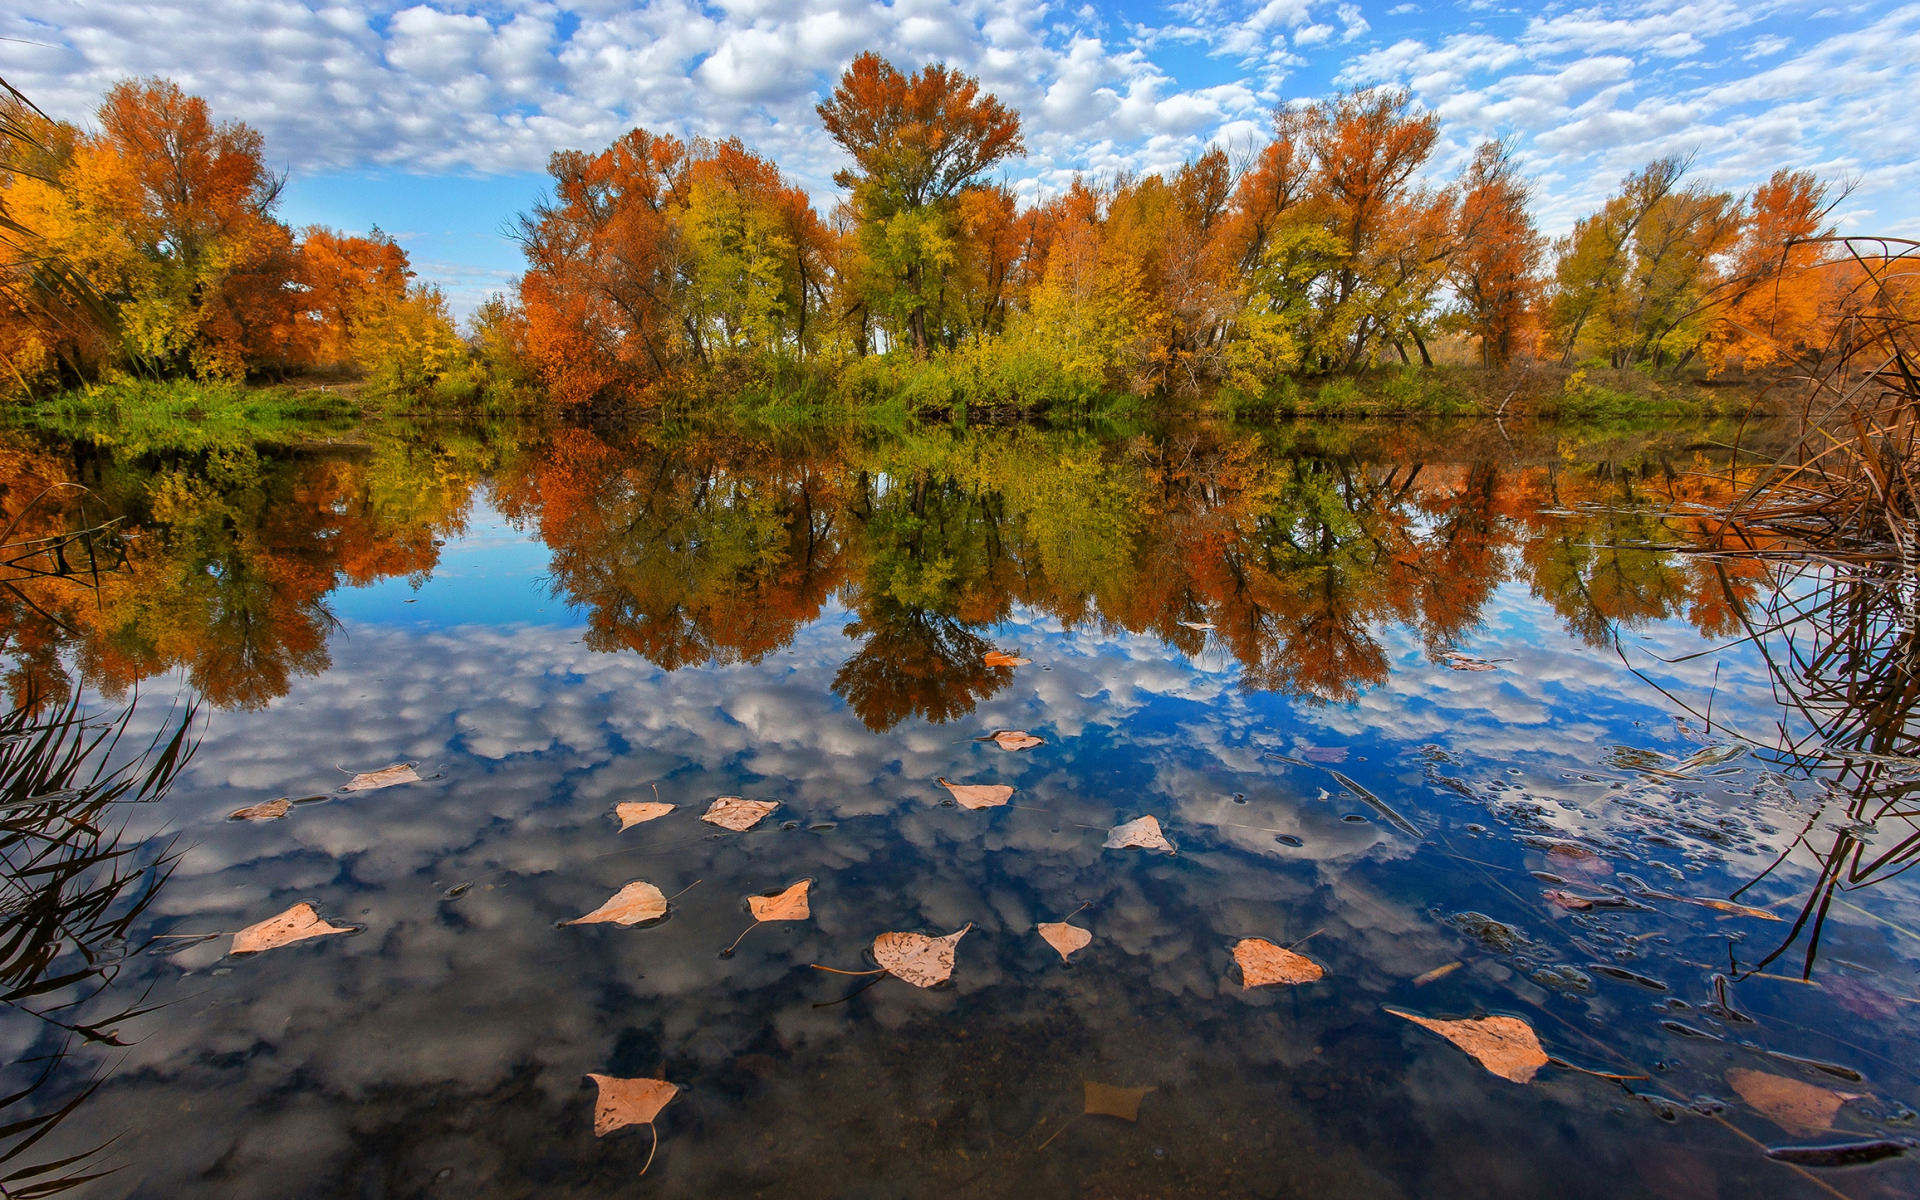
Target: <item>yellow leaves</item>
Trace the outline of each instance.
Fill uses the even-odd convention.
[[[779,806],[777,802],[749,800],[736,797],[720,797],[714,801],[701,820],[735,832],[746,832]]]
[[[596,923],[614,923],[627,926],[664,917],[668,910],[667,900],[662,892],[652,884],[637,881],[628,884],[597,909],[581,917],[561,923],[567,926]]]
[[[810,919],[809,892],[811,879],[803,879],[775,895],[748,897],[749,908],[756,921],[794,921]]]
[[[1237,943],[1233,951],[1234,957],[1241,970],[1244,988],[1248,989],[1275,984],[1297,985],[1316,981],[1324,977],[1324,970],[1309,958],[1260,938],[1248,938]]]
[[[930,937],[919,933],[887,932],[876,938],[873,947],[874,958],[881,968],[916,987],[930,988],[947,980],[953,971],[957,942],[972,928],[970,924],[944,937]]]
[[[1068,961],[1073,953],[1090,944],[1092,937],[1090,931],[1063,921],[1040,923],[1037,928],[1041,937],[1062,956],[1063,961]]]
[[[983,658],[984,665],[991,668],[1015,668],[1030,664],[1031,660],[997,650],[986,652]]]
[[[337,790],[346,793],[375,790],[407,783],[420,782],[422,778],[414,771],[418,763],[408,762],[394,764],[375,771],[356,774]]]
[[[252,954],[312,938],[357,931],[352,926],[334,926],[319,916],[310,903],[302,902],[275,916],[247,927],[235,934],[229,952],[233,954]]]
[[[1731,1068],[1724,1073],[1728,1083],[1747,1104],[1783,1128],[1795,1134],[1810,1135],[1828,1131],[1839,1108],[1848,1101],[1859,1098],[1859,1094],[1838,1092],[1790,1078],[1742,1068]]]
[[[1156,818],[1150,814],[1112,828],[1102,848],[1139,848],[1170,853],[1176,849],[1164,836]]]
[[[587,1077],[599,1087],[595,1112],[594,1134],[599,1137],[631,1125],[651,1125],[661,1110],[677,1095],[678,1087],[667,1081],[649,1078],[623,1079],[590,1072]]]
[[[621,802],[616,805],[615,814],[620,819],[622,831],[636,824],[647,822],[664,816],[673,811],[676,806],[670,803],[654,801],[650,802]]]
[[[1155,1089],[1151,1087],[1129,1088],[1083,1080],[1085,1096],[1083,1114],[1088,1115],[1109,1115],[1131,1122],[1137,1121],[1139,1107],[1144,1097]]]
[[[292,803],[286,796],[277,799],[256,804],[236,810],[229,815],[228,820],[256,822],[275,820],[285,817],[291,809]]]
[[[1499,1016],[1458,1020],[1430,1018],[1388,1006],[1386,1012],[1406,1019],[1447,1039],[1474,1058],[1491,1073],[1521,1085],[1530,1082],[1540,1067],[1547,1065],[1549,1060],[1530,1025],[1518,1018]]]
[[[984,741],[992,741],[1005,751],[1021,751],[1043,744],[1045,740],[1024,731],[1012,730],[998,730],[993,733],[977,740]]]
[[[1016,790],[1011,786],[999,785],[954,784],[941,777],[936,782],[948,789],[957,803],[962,807],[973,810],[1006,805]]]

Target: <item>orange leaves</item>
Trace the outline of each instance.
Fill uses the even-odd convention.
[[[333,925],[321,918],[309,902],[301,902],[275,916],[247,927],[235,934],[229,952],[233,954],[249,954],[261,952],[311,938],[355,932],[354,927]]]
[[[970,810],[975,810],[1006,805],[1016,789],[1007,785],[954,784],[942,777],[936,781],[948,790],[959,805]]]
[[[880,967],[896,977],[921,988],[930,988],[949,979],[954,966],[957,942],[972,928],[970,924],[953,933],[938,938],[910,932],[890,932],[881,934],[873,944],[873,956]]]
[[[1837,1092],[1790,1078],[1742,1068],[1731,1068],[1725,1072],[1728,1083],[1747,1104],[1789,1132],[1802,1135],[1823,1133],[1831,1129],[1833,1119],[1844,1102],[1859,1098],[1858,1094]]]
[[[598,923],[614,923],[627,926],[664,917],[669,909],[667,899],[657,887],[648,883],[636,881],[628,884],[597,909],[583,916],[561,923],[568,926]]]
[[[256,822],[274,820],[286,817],[292,806],[291,800],[285,796],[277,799],[256,804],[236,810],[229,815],[228,820]]]
[[[1137,1121],[1139,1107],[1144,1097],[1156,1089],[1152,1087],[1129,1088],[1084,1080],[1084,1115],[1109,1115],[1131,1122]]]
[[[980,95],[978,80],[937,63],[906,76],[871,50],[857,57],[843,74],[829,100],[816,109],[830,136],[854,159],[860,173],[840,171],[834,181],[847,188],[862,182],[896,198],[895,203],[907,211],[951,196],[994,164],[1024,152],[1018,116],[992,95]]]
[[[664,1080],[648,1078],[623,1079],[590,1072],[587,1076],[598,1086],[594,1123],[594,1136],[599,1137],[631,1125],[647,1125],[654,1133],[654,1145],[640,1174],[644,1175],[658,1146],[658,1133],[653,1124],[661,1110],[678,1094],[678,1086]]]
[[[1241,970],[1244,989],[1248,989],[1275,984],[1297,985],[1316,981],[1324,977],[1324,970],[1309,958],[1260,938],[1247,938],[1236,944],[1232,953]]]
[[[1166,839],[1156,818],[1151,815],[1147,815],[1112,828],[1102,848],[1138,848],[1169,853],[1175,853],[1175,847]]]
[[[1020,730],[999,730],[976,741],[992,741],[1004,751],[1022,751],[1045,743],[1043,739]]]
[[[993,650],[986,653],[983,657],[984,665],[991,668],[1014,668],[1030,664],[1032,660],[997,650]]]
[[[756,921],[791,921],[806,920],[810,918],[809,891],[811,880],[801,880],[775,895],[748,897],[749,908]]]
[[[720,797],[714,801],[701,820],[735,832],[744,832],[751,829],[768,814],[778,807],[778,802],[749,800],[737,797]]]
[[[1530,1026],[1517,1018],[1501,1016],[1459,1020],[1430,1018],[1388,1006],[1386,1012],[1406,1019],[1443,1037],[1470,1055],[1491,1073],[1521,1084],[1529,1083],[1540,1068],[1550,1061]]]
[[[1040,936],[1061,955],[1063,961],[1069,960],[1072,954],[1090,944],[1092,936],[1089,930],[1063,922],[1040,923],[1037,928]]]

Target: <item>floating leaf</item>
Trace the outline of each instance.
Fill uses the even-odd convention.
[[[1031,660],[997,650],[986,652],[982,659],[985,666],[998,668],[1002,667],[1013,668],[1030,664]]]
[[[376,771],[357,774],[339,788],[340,792],[351,792],[375,790],[397,785],[421,781],[421,777],[415,772],[416,762],[394,764]]]
[[[1849,1100],[1860,1098],[1859,1094],[1838,1092],[1790,1078],[1742,1068],[1731,1068],[1724,1073],[1729,1085],[1751,1107],[1790,1132],[1808,1134],[1828,1131],[1839,1108]]]
[[[1825,1168],[1861,1165],[1905,1154],[1907,1148],[1900,1143],[1884,1139],[1871,1139],[1860,1141],[1822,1145],[1773,1147],[1766,1149],[1766,1156],[1771,1159],[1808,1167]]]
[[[1441,663],[1451,669],[1458,671],[1484,672],[1496,670],[1499,662],[1508,660],[1489,660],[1477,658],[1460,652],[1446,652],[1440,656]]]
[[[621,822],[621,829],[625,830],[633,825],[660,818],[673,811],[676,806],[670,803],[654,801],[655,802],[622,802],[617,804],[615,812]]]
[[[1434,1019],[1388,1006],[1385,1011],[1410,1021],[1444,1037],[1474,1058],[1491,1073],[1521,1084],[1530,1082],[1539,1068],[1549,1061],[1531,1027],[1519,1018],[1499,1016],[1460,1020]]]
[[[1173,853],[1176,849],[1164,836],[1156,818],[1150,814],[1112,828],[1102,848],[1128,848],[1133,847]]]
[[[1191,630],[1206,632],[1214,631],[1216,627],[1213,623],[1205,622],[1179,621],[1178,624]]]
[[[1041,937],[1059,953],[1064,961],[1068,960],[1071,954],[1088,945],[1092,939],[1090,931],[1063,921],[1042,923],[1037,926]]]
[[[596,1137],[601,1137],[618,1129],[632,1125],[651,1125],[659,1113],[677,1094],[678,1086],[663,1080],[646,1078],[626,1079],[591,1073],[586,1076],[598,1085],[594,1130]]]
[[[797,921],[810,919],[809,890],[812,880],[804,879],[771,896],[758,895],[749,897],[748,902],[751,913],[757,921]]]
[[[1242,971],[1244,989],[1274,984],[1302,984],[1320,980],[1324,975],[1324,969],[1310,959],[1260,938],[1247,938],[1234,946],[1233,954]]]
[[[1567,911],[1587,911],[1594,907],[1594,899],[1557,889],[1543,890],[1543,897],[1556,906]]]
[[[948,979],[953,969],[957,942],[972,928],[970,924],[944,937],[930,937],[918,933],[886,932],[877,938],[873,947],[874,960],[886,971],[918,987],[929,988]]]
[[[1462,962],[1456,960],[1427,971],[1411,980],[1414,987],[1421,987],[1445,977],[1462,966]]]
[[[283,818],[288,814],[292,806],[291,800],[285,796],[274,800],[263,802],[236,810],[230,814],[228,819],[242,821],[267,821]]]
[[[1132,1122],[1137,1121],[1139,1106],[1144,1097],[1155,1089],[1151,1087],[1129,1088],[1099,1083],[1089,1080],[1083,1081],[1085,1092],[1084,1115],[1110,1115]]]
[[[1300,757],[1317,764],[1331,764],[1344,763],[1348,756],[1348,747],[1328,747],[1307,746],[1299,748]]]
[[[1596,878],[1610,875],[1614,872],[1612,865],[1598,853],[1584,846],[1568,842],[1556,842],[1547,847],[1546,852],[1549,859],[1557,868]]]
[[[662,892],[652,884],[637,881],[626,885],[603,905],[589,914],[561,923],[567,926],[594,923],[615,923],[628,926],[644,921],[657,919],[666,915],[669,906]]]
[[[302,902],[275,916],[245,928],[234,935],[229,953],[252,954],[311,938],[353,932],[353,927],[335,926],[320,918],[310,903]]]
[[[746,832],[779,806],[778,802],[749,800],[736,797],[720,797],[714,801],[701,820],[736,832]]]
[[[1013,730],[999,730],[975,741],[992,741],[1002,749],[1008,751],[1019,751],[1043,744],[1043,739],[1023,731]]]
[[[936,781],[948,790],[959,805],[970,810],[975,810],[1006,805],[1016,789],[1006,785],[957,784],[949,782],[942,777]]]

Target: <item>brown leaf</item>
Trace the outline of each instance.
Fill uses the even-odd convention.
[[[1005,667],[1012,668],[1031,664],[1031,660],[997,650],[993,650],[986,653],[983,657],[983,664],[988,667]]]
[[[1459,961],[1453,961],[1423,973],[1412,980],[1413,986],[1418,987],[1434,982],[1460,968],[1463,964]]]
[[[796,921],[810,919],[809,888],[812,880],[803,879],[775,895],[769,896],[758,895],[749,897],[748,902],[751,913],[757,921]]]
[[[1858,1094],[1842,1093],[1790,1078],[1748,1069],[1733,1068],[1726,1071],[1725,1077],[1732,1088],[1748,1105],[1788,1131],[1798,1134],[1812,1135],[1830,1130],[1834,1116],[1846,1101],[1859,1098]]]
[[[957,943],[971,927],[970,923],[954,933],[936,938],[917,933],[887,932],[877,938],[873,947],[874,960],[888,972],[918,987],[929,988],[948,979],[953,969]]]
[[[1571,843],[1555,843],[1546,852],[1551,864],[1562,870],[1567,870],[1594,878],[1604,877],[1613,874],[1613,867],[1607,860],[1591,849]]]
[[[1497,662],[1478,658],[1455,651],[1440,655],[1441,662],[1451,669],[1458,671],[1485,672],[1497,670]]]
[[[1038,924],[1038,932],[1061,956],[1065,962],[1073,953],[1089,944],[1092,940],[1090,931],[1064,922],[1049,922]]]
[[[375,790],[397,785],[422,781],[415,770],[416,763],[396,763],[372,772],[356,774],[337,790],[344,792]]]
[[[250,821],[265,821],[285,818],[292,806],[291,800],[285,796],[274,800],[263,802],[236,810],[229,815],[229,820]]]
[[[1543,897],[1556,906],[1568,911],[1585,911],[1593,908],[1594,904],[1592,899],[1559,889],[1543,890]]]
[[[993,741],[1002,749],[1008,751],[1019,751],[1043,744],[1045,740],[1024,731],[1010,730],[1000,730],[979,740]]]
[[[322,919],[309,903],[302,902],[275,916],[245,928],[234,935],[229,952],[235,954],[251,954],[275,948],[310,938],[354,932],[352,927],[335,926]]]
[[[1408,1020],[1444,1037],[1474,1058],[1491,1073],[1521,1084],[1529,1083],[1539,1068],[1549,1061],[1531,1027],[1519,1018],[1500,1016],[1460,1020],[1429,1018],[1388,1006],[1385,1011]]]
[[[628,884],[596,910],[579,918],[561,923],[568,926],[592,923],[613,923],[629,925],[662,917],[668,912],[668,903],[662,892],[652,884],[637,881]]]
[[[736,832],[746,832],[779,806],[778,802],[749,800],[736,797],[720,797],[714,801],[701,820]]]
[[[672,803],[656,802],[621,802],[616,805],[615,813],[621,821],[622,830],[637,824],[661,818],[675,809]]]
[[[1296,985],[1316,981],[1324,977],[1324,969],[1310,959],[1260,938],[1247,938],[1235,945],[1233,954],[1241,969],[1244,989],[1281,983]]]
[[[1132,821],[1124,823],[1111,829],[1103,848],[1124,848],[1135,847],[1172,853],[1176,849],[1164,836],[1156,818],[1150,814]]]
[[[678,1087],[664,1080],[646,1078],[624,1079],[589,1072],[588,1076],[598,1087],[594,1127],[595,1137],[602,1137],[615,1130],[631,1125],[651,1125],[664,1106],[677,1095]]]
[[[1083,1080],[1085,1091],[1085,1102],[1084,1113],[1088,1115],[1110,1115],[1132,1122],[1137,1121],[1139,1106],[1144,1097],[1155,1089],[1151,1087],[1133,1088],[1122,1087]]]
[[[1007,805],[1015,790],[1012,786],[1001,785],[953,784],[942,777],[936,781],[949,790],[958,805],[971,810]]]

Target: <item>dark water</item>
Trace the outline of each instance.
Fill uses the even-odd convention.
[[[1723,429],[1605,432],[1194,429],[1114,439],[1039,431],[785,437],[727,431],[377,430],[328,446],[100,446],[14,434],[6,458],[9,515],[50,479],[87,483],[96,506],[56,520],[122,516],[123,552],[96,589],[30,580],[5,600],[15,691],[76,671],[101,710],[139,697],[138,729],[158,728],[176,695],[204,699],[199,753],[168,799],[135,812],[123,840],[135,855],[181,854],[130,938],[112,990],[154,1008],[117,1026],[124,1049],[77,1040],[14,1007],[1,1022],[17,1088],[63,1046],[67,1057],[18,1111],[55,1108],[103,1081],[22,1163],[106,1147],[90,1197],[926,1196],[1895,1197],[1920,1192],[1915,1152],[1860,1167],[1802,1168],[1767,1159],[1767,1147],[1913,1137],[1920,897],[1899,863],[1856,877],[1800,921],[1835,837],[1886,852],[1914,833],[1903,816],[1851,831],[1834,773],[1763,749],[1799,727],[1758,653],[1729,641],[1769,593],[1765,571],[1684,556],[1687,529],[1648,516],[1724,466]],[[1386,1007],[1442,1018],[1519,1016],[1555,1058],[1625,1082],[1552,1065],[1511,1083]],[[934,990],[813,970],[866,971],[877,934],[962,929],[951,982]],[[592,1074],[664,1078],[682,1089],[648,1129],[595,1136]],[[229,940],[151,937],[237,931],[302,901],[357,932],[231,958]],[[1243,988],[1231,949],[1248,936],[1296,946],[1327,974],[1300,987]],[[1742,1070],[1850,1096],[1822,1130],[1741,1098]],[[661,923],[560,927],[638,879],[676,898]],[[811,878],[812,918],[750,932],[745,898]],[[1081,1113],[1085,1082],[1149,1088],[1135,1122]],[[779,802],[752,832],[726,833],[697,818],[728,794]],[[1103,849],[1110,827],[1152,814],[1178,852]],[[1010,806],[974,811],[951,805],[936,779],[1017,787]],[[337,794],[350,773],[415,761],[423,783]],[[1064,964],[1035,928],[1071,915],[1093,940]],[[229,822],[229,811],[275,797],[320,797],[274,822]],[[674,812],[620,832],[612,807],[657,793]],[[1001,729],[1044,739],[1020,752],[976,739]],[[996,647],[1031,663],[990,669]]]

